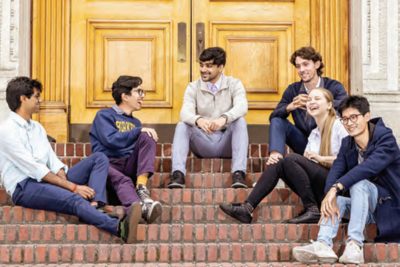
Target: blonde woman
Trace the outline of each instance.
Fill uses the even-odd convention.
[[[288,155],[283,159],[270,157],[267,163],[267,168],[262,175],[251,193],[243,204],[239,203],[231,204],[227,203],[223,203],[219,206],[226,214],[244,223],[251,223],[252,219],[252,212],[265,197],[274,189],[280,177],[301,199],[305,208],[296,217],[287,221],[287,223],[299,224],[302,223],[318,223],[321,214],[319,208],[324,197],[324,189],[329,170],[339,151],[342,139],[348,135],[343,125],[337,117],[334,107],[333,108],[334,100],[332,94],[327,90],[323,88],[316,88],[311,90],[308,96],[307,107],[307,114],[315,119],[317,126],[311,133],[303,156],[294,153]]]

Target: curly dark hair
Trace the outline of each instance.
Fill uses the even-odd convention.
[[[296,62],[295,62],[297,57],[308,60],[312,60],[315,63],[319,61],[320,61],[320,66],[317,70],[317,72],[318,76],[322,76],[323,72],[324,65],[322,61],[322,57],[319,52],[315,52],[317,51],[312,47],[302,47],[293,53],[292,57],[291,55],[290,63],[296,67]]]
[[[6,90],[6,101],[10,109],[10,110],[14,112],[20,108],[22,103],[20,97],[20,96],[25,95],[29,99],[34,93],[34,87],[41,93],[43,89],[42,85],[40,81],[23,76],[15,77],[8,83]]]
[[[203,62],[211,60],[215,60],[212,62],[218,66],[222,65],[225,66],[226,62],[226,52],[220,47],[211,47],[206,49],[200,54],[199,60]]]
[[[122,75],[113,83],[112,88],[112,95],[118,106],[122,101],[122,94],[124,93],[127,95],[131,95],[131,91],[132,89],[137,87],[142,84],[142,80],[140,77],[136,77],[132,76]]]

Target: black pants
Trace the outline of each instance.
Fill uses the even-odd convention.
[[[269,165],[260,178],[251,193],[245,201],[255,208],[276,186],[280,178],[300,197],[303,203],[304,207],[316,206],[320,207],[321,203],[325,196],[324,189],[329,170],[329,169],[309,160],[303,156],[298,154],[293,153],[287,155],[284,159],[280,159],[277,164]]]

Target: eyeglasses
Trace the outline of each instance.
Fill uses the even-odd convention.
[[[212,68],[213,65],[217,65],[216,64],[212,63],[203,63],[205,64],[201,63],[200,64],[200,68],[206,67],[207,68]]]
[[[357,122],[358,118],[359,115],[363,115],[361,114],[352,114],[352,116],[351,114],[349,118],[347,118],[345,117],[340,119],[340,122],[345,125],[347,125],[350,119],[351,122]]]
[[[136,90],[132,90],[132,92],[137,92],[139,96],[144,97],[146,96],[146,92],[142,89],[134,89]]]
[[[40,102],[41,98],[39,93],[37,94],[33,94],[28,97],[30,98],[31,96],[35,96]]]

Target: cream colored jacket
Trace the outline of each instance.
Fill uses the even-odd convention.
[[[213,120],[218,118],[223,114],[228,117],[227,123],[223,128],[225,129],[228,125],[230,123],[247,114],[248,108],[248,103],[246,97],[246,92],[244,87],[240,80],[230,77],[224,76],[219,91],[214,95],[209,89],[206,82],[204,82],[200,79],[190,83],[185,92],[182,109],[180,115],[180,120],[195,127],[196,125],[196,120],[201,117],[207,120]]]

